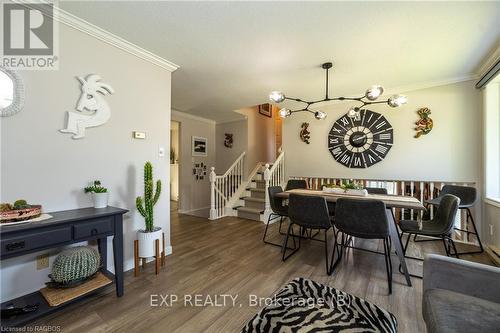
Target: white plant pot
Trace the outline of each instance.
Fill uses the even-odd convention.
[[[146,258],[155,256],[155,240],[160,240],[160,252],[163,247],[162,240],[162,229],[159,227],[155,227],[155,230],[152,232],[147,232],[144,230],[139,230],[137,233],[139,249],[139,257]]]
[[[105,193],[92,193],[92,196],[94,204],[94,208],[104,208],[108,206],[108,194],[107,192]]]

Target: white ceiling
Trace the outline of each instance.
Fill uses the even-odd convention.
[[[61,8],[181,66],[173,75],[172,105],[175,109],[219,121],[240,117],[231,110],[267,102],[268,93],[272,90],[282,90],[285,94],[306,99],[318,99],[324,96],[324,74],[319,65],[326,61],[334,61],[331,95],[363,93],[370,85],[377,83],[389,88],[455,80],[474,74],[482,60],[500,43],[500,2],[252,2],[64,2],[60,1]]]

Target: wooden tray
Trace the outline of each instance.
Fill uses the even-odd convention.
[[[21,209],[5,211],[0,213],[0,223],[4,223],[15,222],[26,220],[38,217],[42,214],[42,205],[33,205],[29,208]]]
[[[70,301],[76,298],[91,292],[102,287],[112,283],[112,280],[110,279],[102,273],[98,272],[94,278],[82,284],[72,288],[61,289],[57,288],[52,288],[46,287],[41,289],[40,291],[50,306],[55,307]]]

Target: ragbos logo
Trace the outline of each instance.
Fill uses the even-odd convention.
[[[56,47],[56,26],[54,23],[54,4],[28,3],[21,4],[3,3],[3,40],[2,44],[3,48],[2,66],[11,69],[56,69],[57,62]]]

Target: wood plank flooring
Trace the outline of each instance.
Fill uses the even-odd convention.
[[[150,263],[144,272],[134,279],[132,272],[126,273],[124,297],[115,298],[113,286],[89,300],[72,305],[57,313],[33,325],[59,325],[63,332],[239,332],[244,325],[261,307],[248,305],[248,296],[252,294],[262,297],[270,297],[288,281],[296,277],[307,277],[364,298],[392,312],[397,318],[400,332],[426,332],[421,314],[422,280],[412,279],[413,287],[406,286],[403,276],[397,272],[397,257],[393,255],[394,276],[393,294],[388,296],[384,259],[382,255],[350,250],[332,276],[325,274],[323,243],[303,240],[301,250],[286,262],[282,263],[279,248],[262,244],[263,223],[231,217],[214,221],[173,213],[171,223],[173,254],[167,257],[166,265],[158,276],[154,275],[154,264]],[[227,294],[238,296],[235,308],[230,302],[225,306],[209,306],[203,307],[185,306],[183,301],[184,295],[200,294],[204,297]],[[425,252],[444,253],[441,242],[426,242],[411,246],[412,255],[421,255]],[[150,307],[151,294],[178,295],[179,301],[171,306]],[[372,249],[384,250],[381,242],[365,241],[355,244]],[[480,262],[491,263],[486,253],[463,258]],[[409,262],[411,271],[421,273],[420,263]],[[275,241],[279,241],[276,222],[270,229]]]

